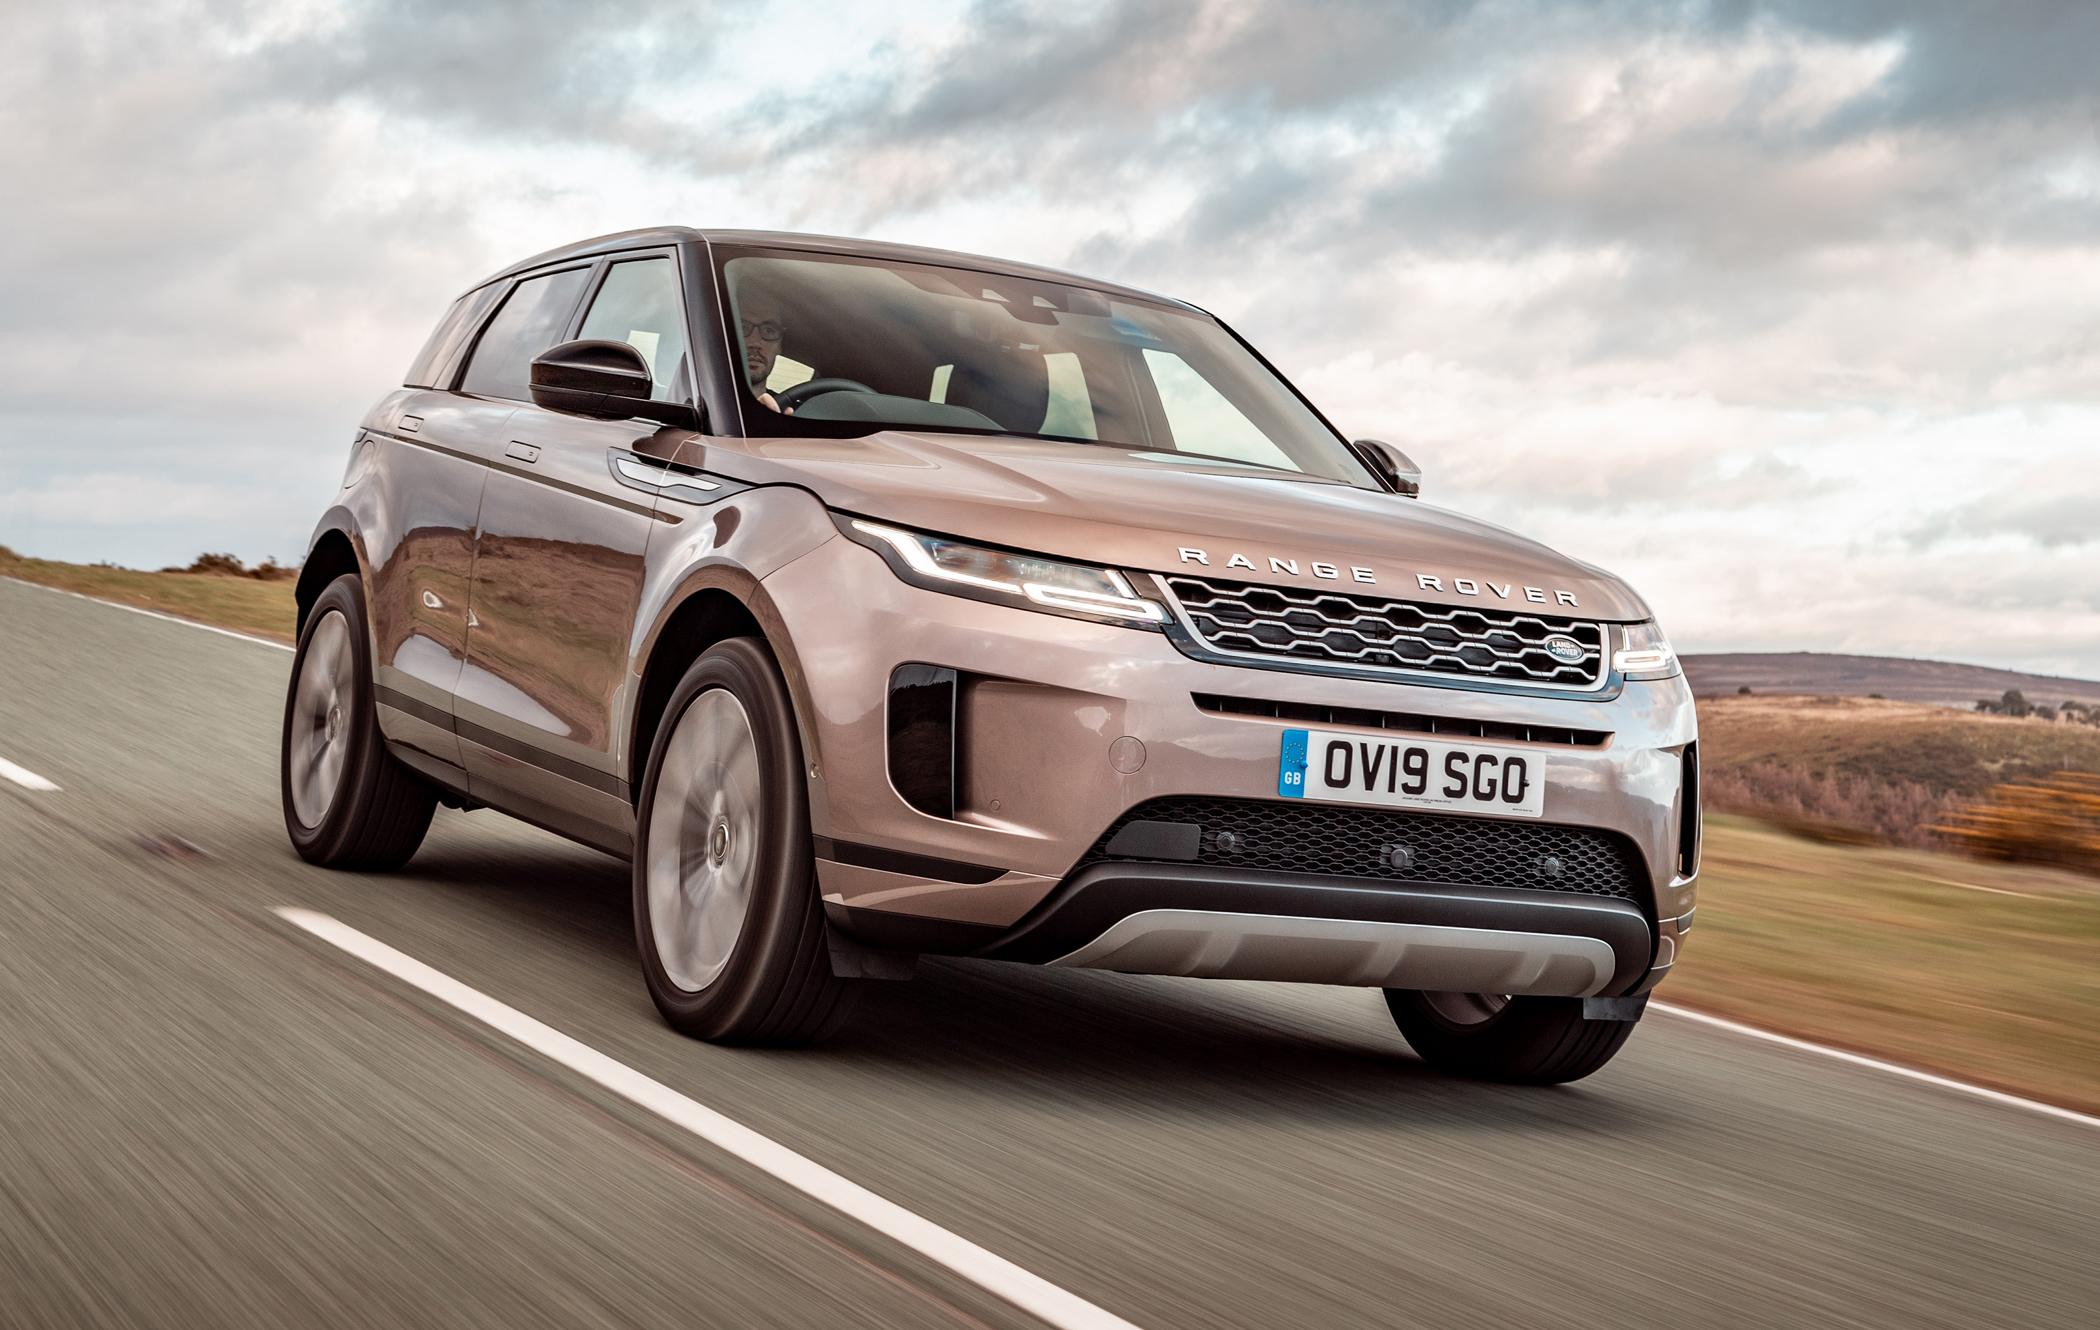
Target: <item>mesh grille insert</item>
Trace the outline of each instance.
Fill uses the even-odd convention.
[[[1292,801],[1180,796],[1150,800],[1123,813],[1095,843],[1077,867],[1128,859],[1105,850],[1119,831],[1134,821],[1194,823],[1202,829],[1194,864],[1425,883],[1549,890],[1641,901],[1643,874],[1640,852],[1623,836],[1599,829],[1420,812],[1348,807]]]
[[[1598,623],[1489,608],[1435,605],[1310,589],[1238,583],[1171,574],[1163,578],[1201,643],[1214,651],[1284,660],[1295,659],[1363,669],[1490,679],[1541,687],[1589,689],[1603,677],[1604,627]]]

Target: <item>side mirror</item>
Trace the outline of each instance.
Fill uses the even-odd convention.
[[[548,409],[609,419],[638,417],[688,429],[701,429],[700,414],[689,404],[652,400],[652,378],[646,361],[631,344],[606,340],[578,340],[556,345],[533,360],[530,367],[530,394],[535,404]]]
[[[1399,448],[1379,440],[1362,439],[1351,442],[1350,447],[1357,456],[1389,490],[1404,497],[1419,498],[1421,482],[1421,469]]]

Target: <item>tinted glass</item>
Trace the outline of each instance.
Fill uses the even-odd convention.
[[[529,367],[532,359],[557,343],[582,292],[590,269],[578,268],[524,281],[516,286],[481,336],[460,386],[464,392],[522,401],[529,401]]]
[[[498,284],[471,292],[454,303],[428,340],[404,378],[405,386],[424,388],[448,388],[460,349],[503,288]]]
[[[593,301],[579,337],[625,342],[640,352],[649,365],[652,381],[652,397],[657,400],[689,400],[683,369],[687,350],[683,302],[673,262],[668,257],[618,262],[612,266]]]
[[[862,432],[883,426],[1016,435],[1139,450],[1166,462],[1206,462],[1292,472],[1372,488],[1378,487],[1345,445],[1292,390],[1215,320],[1184,307],[1061,283],[942,266],[723,247],[722,281],[729,295],[730,334],[753,400],[744,414],[752,432],[770,434]],[[812,376],[823,392],[795,386]]]

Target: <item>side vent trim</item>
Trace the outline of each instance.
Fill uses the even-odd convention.
[[[954,818],[957,798],[957,732],[958,678],[954,668],[909,662],[896,668],[890,679],[887,706],[887,763],[891,784],[910,806],[933,817]]]

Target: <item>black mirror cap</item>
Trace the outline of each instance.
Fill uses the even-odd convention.
[[[620,341],[583,339],[557,345],[534,359],[530,368],[530,394],[534,404],[552,410],[610,419],[638,417],[693,430],[701,429],[701,414],[687,403],[652,400],[653,383],[646,360],[633,346]]]
[[[1372,439],[1359,439],[1351,442],[1349,446],[1356,455],[1390,491],[1404,497],[1419,498],[1421,484],[1421,470],[1404,451],[1384,441]]]

